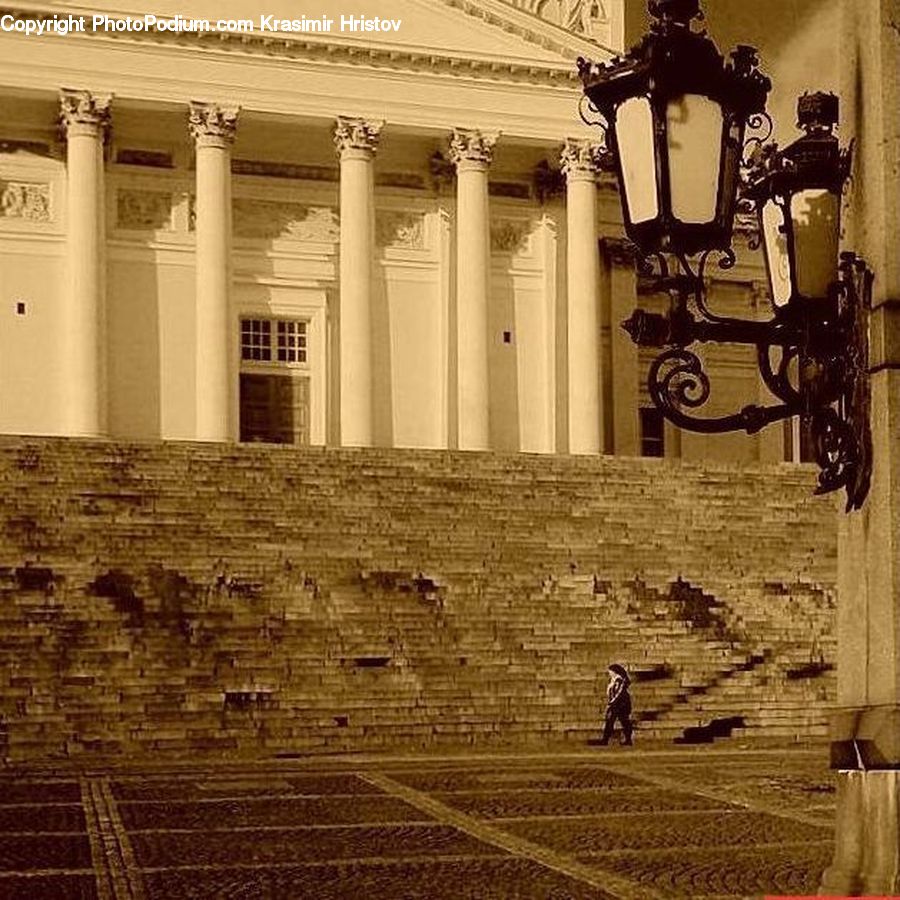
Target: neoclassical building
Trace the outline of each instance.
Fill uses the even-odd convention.
[[[593,132],[578,119],[577,56],[606,59],[623,48],[623,0],[392,0],[354,3],[354,17],[389,16],[400,24],[388,31],[332,31],[274,31],[264,17],[323,17],[313,3],[274,2],[245,12],[252,27],[216,22],[222,11],[211,3],[157,3],[156,15],[206,17],[212,31],[129,27],[113,2],[95,3],[107,16],[96,28],[86,11],[58,4],[15,3],[0,23],[0,432],[121,438],[466,449],[547,453],[655,455],[770,461],[791,459],[796,442],[778,426],[753,437],[681,435],[663,425],[642,387],[648,362],[619,326],[638,302],[651,307],[666,300],[648,295],[623,242],[617,188]],[[751,350],[717,347],[708,358],[716,378],[711,413],[742,407],[761,391]],[[761,260],[738,245],[739,264],[713,284],[713,298],[721,309],[743,314],[766,305]],[[85,14],[84,32],[26,34],[24,22]]]

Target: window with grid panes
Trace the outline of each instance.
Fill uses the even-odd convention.
[[[258,362],[274,364],[303,364],[307,362],[307,321],[298,320],[242,318],[241,323],[241,359],[245,362]]]
[[[309,380],[306,371],[308,360],[308,323],[304,320],[257,318],[242,318],[240,322],[240,338],[241,368],[239,388],[240,396],[240,440],[246,442],[309,444],[310,395]]]

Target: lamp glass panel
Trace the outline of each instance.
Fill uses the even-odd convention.
[[[712,222],[716,217],[720,179],[723,131],[723,113],[720,105],[707,97],[697,94],[685,94],[670,101],[667,108],[667,131],[672,214],[683,223],[700,224]]]
[[[647,97],[634,97],[625,101],[618,107],[616,117],[616,139],[628,207],[629,219],[635,224],[655,219],[659,212],[654,145],[654,134],[652,110]]]
[[[718,214],[723,220],[725,225],[730,225],[733,220],[739,182],[740,167],[743,154],[743,133],[742,124],[733,118],[728,127],[728,133],[724,148],[724,154],[722,166],[722,187],[718,202]]]
[[[837,195],[827,190],[808,190],[796,193],[791,199],[791,214],[793,221],[797,286],[800,295],[809,298],[826,298],[830,284],[835,280],[838,261],[840,224],[840,201]]]
[[[784,218],[782,208],[770,200],[762,207],[761,222],[773,301],[776,306],[784,306],[791,297],[790,262],[787,236],[783,228]]]

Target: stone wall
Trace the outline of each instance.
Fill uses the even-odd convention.
[[[595,735],[608,661],[623,660],[640,676],[635,696],[649,732],[671,736],[664,723],[674,715],[680,728],[699,697],[718,697],[733,682],[746,715],[761,713],[780,684],[804,711],[774,733],[807,733],[819,724],[831,692],[817,677],[797,695],[805,664],[821,676],[833,654],[836,517],[834,500],[813,497],[814,475],[808,468],[675,465],[659,460],[174,444],[132,444],[3,437],[0,448],[0,756],[23,758],[84,752],[230,751],[268,754],[465,742],[583,739]]]

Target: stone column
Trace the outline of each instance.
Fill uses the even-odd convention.
[[[457,382],[458,448],[468,450],[484,450],[490,448],[488,306],[490,290],[490,241],[488,187],[488,171],[496,138],[478,131],[454,129],[450,146],[450,158],[456,168],[457,180],[456,238],[457,268],[456,292],[457,334]]]
[[[610,293],[611,393],[613,409],[611,418],[613,430],[611,445],[607,437],[606,446],[617,456],[636,456],[640,454],[639,414],[639,380],[647,377],[645,372],[639,372],[638,348],[620,324],[629,318],[637,305],[637,281],[634,252],[630,244],[621,239],[605,238],[603,244],[605,260],[610,270]]]
[[[567,236],[567,340],[568,362],[568,451],[573,454],[596,454],[604,451],[601,352],[600,275],[597,220],[597,179],[602,150],[599,145],[568,139],[561,153],[562,170],[566,178]]]
[[[863,510],[841,518],[839,535],[838,670],[838,712],[832,724],[832,764],[844,771],[839,775],[835,857],[822,882],[825,895],[900,895],[900,712],[900,473],[900,259],[896,245],[900,224],[900,124],[896,112],[900,104],[900,0],[869,3],[844,0],[840,55],[843,67],[841,136],[844,143],[856,137],[854,172],[847,198],[845,247],[860,253],[875,273],[870,349],[873,467],[871,490]]]
[[[190,106],[189,126],[196,148],[195,268],[196,276],[196,439],[202,441],[227,442],[236,436],[231,414],[232,378],[230,361],[233,337],[229,299],[231,287],[231,149],[235,136],[238,110],[207,103],[192,102]]]
[[[373,256],[375,244],[373,162],[382,124],[358,119],[338,117],[334,132],[334,141],[340,157],[340,297],[339,305],[340,385],[340,442],[342,446],[372,446],[374,430],[372,335]]]
[[[73,436],[99,436],[106,432],[105,243],[104,195],[104,145],[109,123],[109,97],[99,98],[86,91],[63,90],[60,95],[62,131],[67,142],[67,268],[68,294],[64,308],[65,334],[63,403],[66,433]]]

